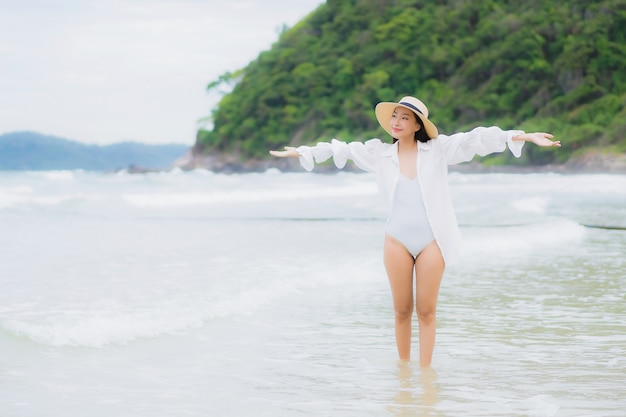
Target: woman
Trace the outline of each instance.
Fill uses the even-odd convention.
[[[376,173],[379,189],[387,198],[389,216],[387,221],[384,245],[384,263],[391,288],[395,313],[395,334],[398,353],[401,360],[410,361],[411,321],[414,306],[418,314],[420,365],[427,366],[431,363],[435,340],[437,298],[445,266],[453,262],[460,252],[460,232],[452,204],[447,181],[448,165],[469,161],[475,156],[504,151],[508,147],[515,157],[520,157],[524,141],[532,142],[539,146],[560,147],[560,141],[552,141],[553,135],[545,133],[527,133],[518,130],[504,131],[497,127],[477,128],[469,132],[448,136],[439,134],[436,126],[429,120],[427,107],[417,98],[406,96],[398,102],[380,102],[375,109],[377,120],[393,139],[392,144],[373,139],[366,142],[346,143],[333,139],[331,143],[320,143],[314,146],[286,147],[284,151],[269,151],[275,157],[299,157],[303,167],[310,171],[316,162],[322,162],[332,156],[337,167],[342,168],[349,158],[361,169]],[[415,274],[415,300],[413,290],[413,270]]]

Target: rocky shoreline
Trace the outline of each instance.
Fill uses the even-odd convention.
[[[450,167],[450,172],[481,173],[517,173],[552,172],[568,174],[583,173],[597,173],[626,174],[626,154],[611,153],[593,150],[571,159],[563,164],[557,164],[537,166],[487,166],[477,162],[472,162],[456,165]],[[174,162],[171,168],[184,170],[205,169],[215,172],[228,174],[235,173],[263,172],[272,168],[285,172],[299,172],[303,170],[298,161],[294,159],[269,158],[265,159],[249,159],[245,160],[236,154],[195,154],[192,149]],[[339,171],[331,162],[315,166],[315,173],[330,173]],[[361,171],[349,163],[344,170],[357,172]],[[135,170],[136,173],[142,170]]]

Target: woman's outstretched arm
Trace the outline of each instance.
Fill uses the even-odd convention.
[[[538,146],[545,147],[560,147],[561,145],[560,141],[553,141],[554,136],[552,134],[540,132],[536,132],[532,133],[524,133],[513,137],[512,140],[515,141],[525,141],[534,143]]]
[[[285,146],[283,151],[278,151],[270,150],[269,152],[272,156],[284,158],[293,157],[300,157],[301,155],[297,151],[295,147],[293,147]]]
[[[505,131],[495,126],[490,127],[478,127],[468,132],[460,132],[450,136],[446,135],[441,135],[433,142],[438,142],[446,156],[447,163],[450,165],[472,160],[475,155],[484,156],[493,153],[503,152],[508,147],[512,154],[517,158],[521,156],[523,147],[526,142],[531,142],[539,146],[546,147],[561,147],[560,141],[552,141],[553,135],[541,132],[527,133],[521,130],[511,130]]]
[[[294,147],[286,146],[283,151],[270,151],[270,154],[276,157],[298,157],[302,166],[309,172],[313,169],[315,163],[323,162],[332,157],[337,168],[342,169],[348,160],[352,160],[359,169],[372,172],[376,170],[376,156],[386,146],[378,139],[372,139],[365,142],[360,142],[356,141],[348,143],[340,141],[332,138],[331,142],[320,142],[312,146],[304,146]]]

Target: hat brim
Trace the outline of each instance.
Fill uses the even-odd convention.
[[[434,140],[438,135],[438,129],[428,118],[409,107],[395,102],[379,102],[375,108],[375,114],[378,121],[381,126],[390,136],[394,137],[394,136],[391,130],[390,121],[394,111],[397,107],[401,107],[411,111],[422,121],[426,132],[429,138]]]

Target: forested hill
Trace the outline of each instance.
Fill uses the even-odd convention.
[[[90,145],[53,136],[44,135],[33,132],[14,132],[0,135],[0,171],[43,170],[71,170],[78,169],[96,171],[111,171],[123,169],[130,169],[136,171],[163,169],[171,167],[176,159],[184,155],[188,149],[186,145],[173,144],[153,145],[131,142],[124,142],[104,146]]]
[[[241,158],[266,157],[268,149],[337,138],[349,141],[386,136],[375,121],[373,107],[378,101],[395,101],[403,95],[416,95],[429,106],[431,118],[445,134],[485,125],[553,132],[565,145],[557,152],[528,146],[519,164],[561,163],[581,149],[602,148],[617,152],[626,152],[626,0],[517,0],[447,0],[329,0],[293,27],[284,31],[276,43],[243,69],[225,74],[208,86],[210,90],[232,82],[234,87],[212,112],[213,130],[199,130],[194,151],[197,155],[218,154],[237,155]],[[513,162],[507,155],[499,163]]]

